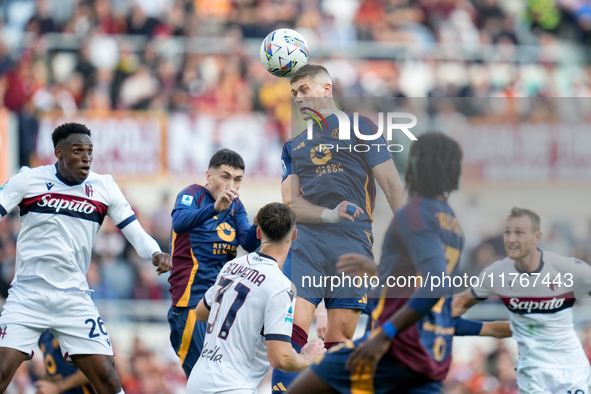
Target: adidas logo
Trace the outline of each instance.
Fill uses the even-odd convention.
[[[273,392],[283,392],[287,391],[284,385],[280,382],[279,383],[272,387]]]
[[[305,142],[303,140],[297,147],[293,149],[294,151],[299,149],[305,146]]]

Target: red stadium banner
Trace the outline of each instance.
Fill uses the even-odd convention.
[[[281,150],[283,142],[276,124],[263,114],[257,113],[236,114],[223,117],[215,117],[207,114],[189,115],[184,113],[160,114],[112,111],[98,114],[82,113],[75,118],[66,119],[60,114],[45,113],[41,118],[37,149],[37,155],[40,165],[55,163],[54,150],[51,139],[51,134],[55,127],[66,122],[77,122],[86,124],[91,130],[95,148],[94,153],[93,170],[99,173],[111,174],[119,178],[132,177],[136,179],[150,178],[156,176],[201,176],[206,173],[211,155],[220,148],[228,148],[236,151],[243,157],[249,177],[253,176],[267,178],[272,177],[281,178]]]
[[[93,171],[104,174],[111,174],[118,177],[146,178],[156,176],[165,175],[166,171],[165,156],[166,135],[165,130],[165,116],[146,113],[111,112],[106,114],[83,113],[72,119],[67,119],[60,115],[44,114],[41,119],[37,148],[37,155],[40,165],[55,163],[54,149],[51,138],[51,134],[55,127],[65,122],[76,122],[85,124],[91,131],[94,145]]]

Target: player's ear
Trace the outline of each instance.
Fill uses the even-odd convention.
[[[60,149],[62,148],[56,147],[54,150],[54,154],[56,158],[61,159],[63,154],[62,150]]]
[[[262,231],[260,227],[257,227],[256,230],[256,234],[258,239],[262,239]]]
[[[210,183],[211,174],[211,170],[208,169],[206,172],[206,177],[207,183]]]
[[[542,236],[542,232],[541,231],[537,231],[536,234],[536,243],[540,242]]]
[[[324,91],[325,95],[325,97],[332,97],[332,85],[329,83],[325,83],[323,86]]]
[[[291,241],[292,239],[292,242],[296,240],[297,238],[297,228],[294,228],[293,231]]]

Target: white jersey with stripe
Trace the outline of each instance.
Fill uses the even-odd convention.
[[[584,352],[580,341],[573,327],[573,314],[572,307],[577,297],[588,297],[591,289],[591,266],[584,262],[571,257],[566,257],[547,251],[542,251],[542,257],[539,269],[531,273],[520,272],[515,265],[515,261],[507,257],[494,263],[483,270],[480,276],[480,286],[471,288],[473,293],[477,298],[487,298],[493,295],[499,296],[509,311],[510,324],[513,337],[518,342],[519,359],[517,363],[517,369],[532,367],[548,368],[557,367],[564,368],[588,366],[589,362]]]
[[[266,340],[278,340],[290,342],[295,304],[295,292],[290,281],[284,276],[275,260],[268,256],[255,252],[229,262],[222,268],[214,286],[207,291],[204,298],[205,305],[210,310],[203,350],[189,378],[187,389],[187,393],[207,393],[256,391],[270,367],[266,352]]]
[[[77,289],[85,291],[89,289],[86,277],[91,258],[92,248],[98,231],[106,214],[121,229],[136,219],[134,213],[111,175],[100,175],[91,171],[86,180],[78,184],[72,184],[57,173],[57,164],[33,168],[24,167],[0,189],[0,215],[4,215],[18,205],[20,209],[21,228],[17,241],[16,269],[13,283],[30,280],[43,280],[60,289]]]

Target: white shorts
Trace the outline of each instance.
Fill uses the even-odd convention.
[[[590,394],[591,382],[591,366],[586,367],[564,368],[539,368],[535,367],[525,368],[517,371],[517,382],[520,393],[533,394],[551,393]]]
[[[17,282],[10,287],[8,296],[0,316],[0,347],[13,348],[30,355],[36,347],[40,336],[45,329],[51,329],[59,343],[64,357],[80,354],[91,354],[114,355],[106,329],[97,309],[88,293],[83,291],[66,291],[58,289],[41,280]]]

